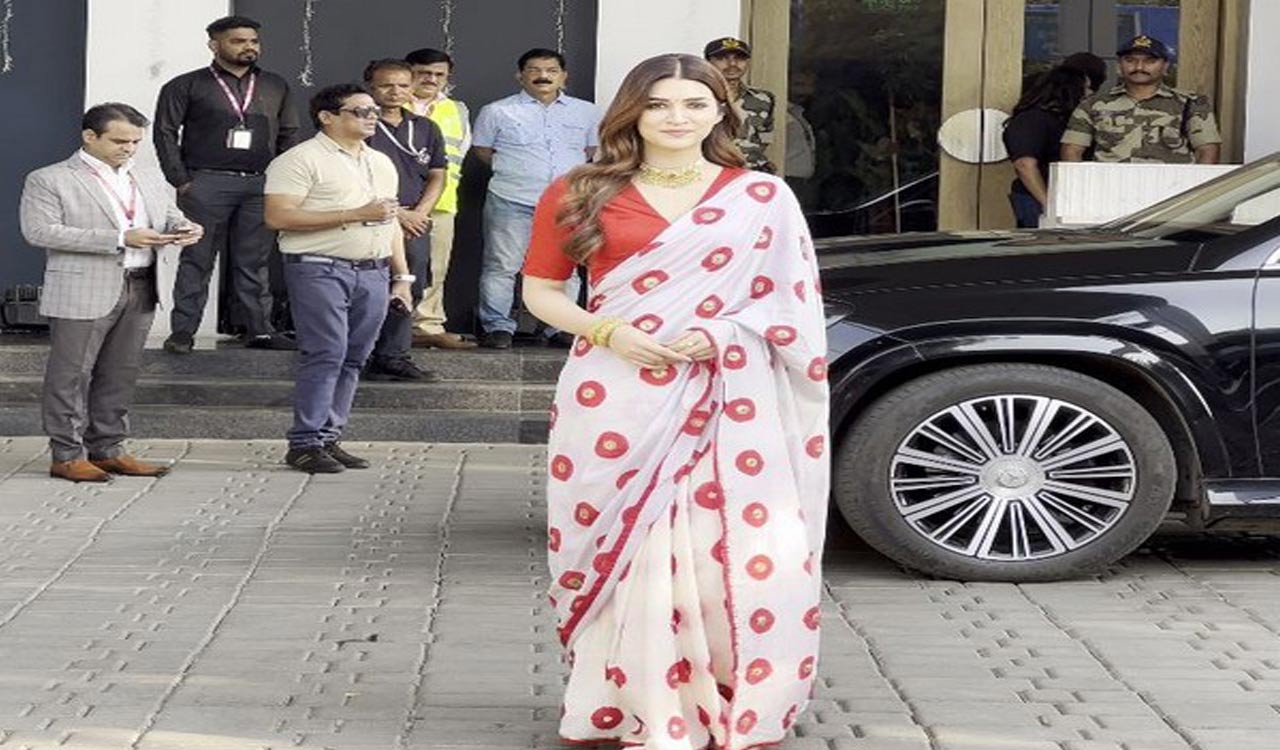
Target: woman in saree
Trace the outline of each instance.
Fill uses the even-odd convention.
[[[538,205],[524,273],[524,303],[543,322],[579,336],[561,374],[551,415],[548,491],[551,598],[571,667],[559,733],[569,742],[608,742],[657,750],[744,749],[780,743],[811,695],[818,647],[821,554],[828,492],[825,332],[814,252],[798,203],[780,178],[746,170],[732,140],[738,125],[721,76],[701,58],[672,54],[646,60],[629,73],[603,120],[597,159],[550,185]],[[564,297],[561,289],[578,264],[587,266],[590,285],[586,310]]]

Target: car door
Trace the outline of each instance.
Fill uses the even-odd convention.
[[[1203,243],[1193,267],[1198,280],[1193,286],[1194,304],[1208,334],[1196,349],[1200,358],[1212,363],[1211,374],[1196,386],[1210,404],[1221,446],[1229,455],[1229,474],[1206,471],[1205,479],[1280,477],[1280,157],[1273,157],[1227,175],[1189,194],[1185,200],[1171,199],[1161,211],[1160,234],[1168,239],[1197,239]]]
[[[1253,302],[1253,320],[1252,350],[1254,365],[1253,392],[1255,433],[1261,476],[1280,478],[1280,231],[1261,242],[1254,256],[1261,259]]]

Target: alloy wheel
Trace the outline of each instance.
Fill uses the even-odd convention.
[[[955,553],[982,560],[1012,562],[1052,558],[1091,543],[1117,524],[1132,504],[1138,480],[1134,455],[1125,439],[1104,419],[1077,404],[1044,396],[1003,394],[972,399],[941,409],[917,424],[896,449],[889,470],[890,491],[898,511],[913,530],[932,543]]]

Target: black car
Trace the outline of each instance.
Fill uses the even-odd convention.
[[[828,315],[834,452],[833,495],[841,514],[868,543],[903,564],[942,576],[973,580],[1027,581],[1061,579],[1095,571],[1138,547],[1170,515],[1200,528],[1243,517],[1280,517],[1280,160],[1278,153],[1126,218],[1090,229],[930,234],[824,240],[818,243]]]

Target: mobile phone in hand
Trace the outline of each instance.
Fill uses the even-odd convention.
[[[409,307],[400,297],[392,296],[390,300],[390,310],[395,313],[400,315],[407,316],[411,314]]]

